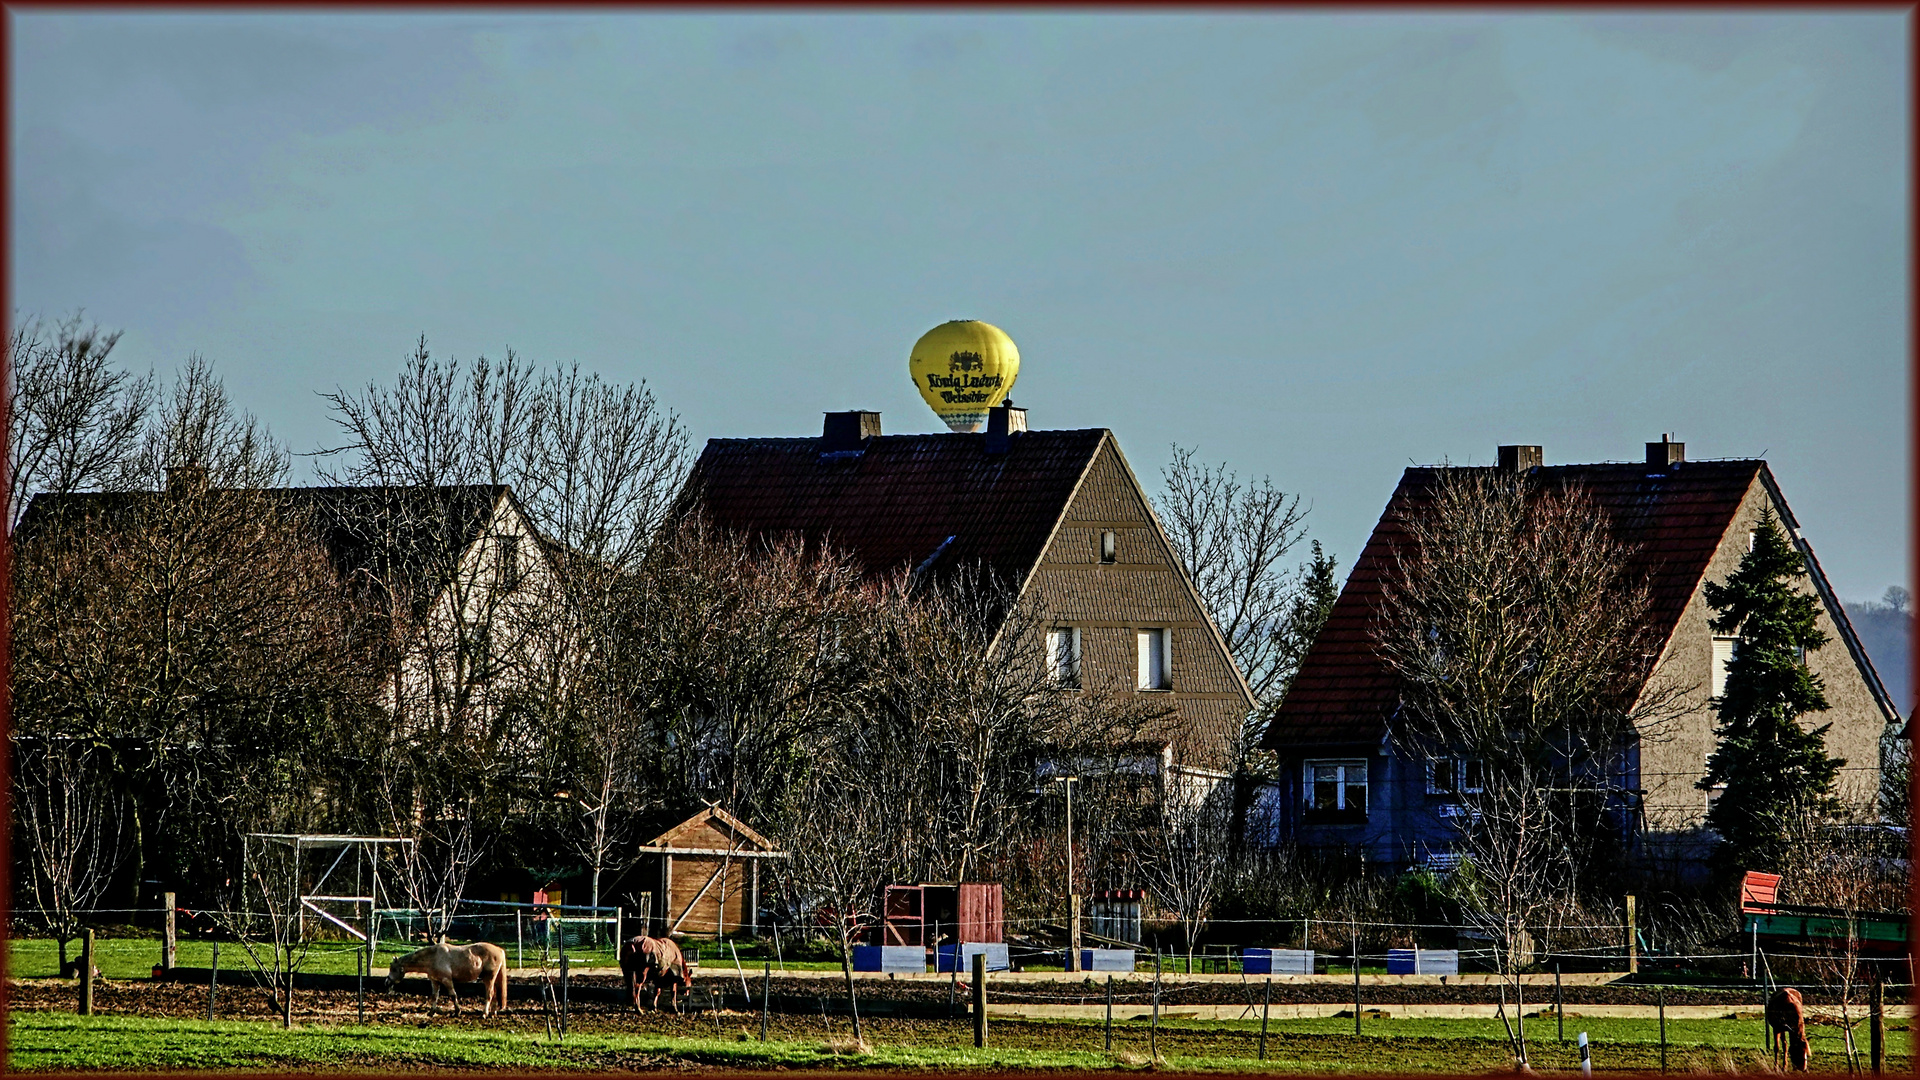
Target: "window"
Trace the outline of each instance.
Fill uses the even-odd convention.
[[[1362,822],[1366,819],[1368,776],[1366,761],[1310,761],[1304,762],[1305,776],[1306,819],[1310,821]]]
[[[1110,564],[1116,562],[1117,542],[1116,534],[1112,531],[1102,531],[1100,538],[1100,562]]]
[[[1738,654],[1739,639],[1735,637],[1725,637],[1715,636],[1712,643],[1711,695],[1716,699],[1724,696],[1729,667]]]
[[[1138,688],[1144,690],[1165,690],[1170,688],[1168,654],[1168,632],[1164,629],[1143,629],[1138,632]]]
[[[1072,627],[1050,629],[1047,642],[1049,668],[1051,679],[1055,686],[1068,689],[1079,689],[1081,685],[1080,672],[1080,629]]]
[[[521,581],[521,567],[519,555],[519,536],[514,534],[497,534],[495,538],[498,562],[498,574],[497,579],[500,590],[511,591],[517,588]]]
[[[1479,793],[1484,789],[1483,764],[1478,759],[1456,758],[1438,758],[1427,763],[1427,793],[1431,795],[1450,795]]]

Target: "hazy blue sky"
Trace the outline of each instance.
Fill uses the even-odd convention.
[[[300,451],[332,437],[317,391],[389,379],[419,333],[440,353],[574,360],[617,379],[646,378],[697,437],[817,434],[822,410],[878,407],[889,432],[936,430],[905,369],[914,338],[946,318],[981,317],[1009,331],[1024,358],[1015,396],[1036,427],[1112,427],[1149,488],[1176,441],[1310,500],[1312,531],[1348,566],[1408,462],[1488,462],[1498,442],[1541,442],[1548,463],[1639,459],[1643,442],[1673,431],[1693,457],[1767,456],[1843,597],[1866,598],[1907,577],[1908,27],[1901,13],[1526,14],[1364,13],[1098,14],[133,14],[12,11],[12,305],[54,316],[78,307],[126,333],[118,356],[166,371],[195,350],[214,360],[235,396]]]

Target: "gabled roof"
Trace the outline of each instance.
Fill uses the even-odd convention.
[[[1809,547],[1801,536],[1763,460],[1683,461],[1659,472],[1642,463],[1536,466],[1531,473],[1549,483],[1577,483],[1612,520],[1618,539],[1635,548],[1634,569],[1645,574],[1652,600],[1651,615],[1664,640],[1671,637],[1751,486],[1759,478],[1773,497],[1789,535],[1806,556],[1810,574],[1847,646],[1891,720],[1897,715]],[[1399,684],[1376,654],[1368,634],[1380,601],[1382,573],[1391,563],[1393,549],[1405,540],[1404,520],[1430,500],[1440,467],[1407,468],[1270,727],[1264,744],[1273,750],[1292,745],[1376,744],[1385,736],[1387,719],[1399,703]]]
[[[768,839],[729,813],[715,806],[710,805],[643,845],[639,850],[670,854],[704,854],[722,851],[743,855],[759,853],[776,853],[777,849]],[[725,842],[716,845],[715,839]]]
[[[875,575],[920,567],[935,559],[944,566],[980,563],[1017,586],[1036,562],[1108,432],[1104,429],[1015,432],[1005,453],[987,454],[984,434],[881,435],[866,440],[864,451],[822,454],[817,438],[714,439],[708,442],[689,479],[682,511],[695,501],[716,526],[752,535],[796,534],[810,543],[826,543],[857,556]]]
[[[278,500],[296,511],[308,513],[337,571],[350,586],[389,580],[410,590],[415,608],[420,609],[452,575],[460,556],[487,530],[500,499],[513,497],[505,485],[449,485],[436,487],[387,488],[372,486],[303,487],[252,489],[254,493]],[[164,491],[40,494],[32,500],[16,531],[16,542],[29,542],[37,532],[61,521],[92,520],[92,527],[108,528],[171,497]],[[544,549],[552,545],[535,533]]]

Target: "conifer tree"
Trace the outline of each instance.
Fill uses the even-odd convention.
[[[1823,738],[1830,724],[1806,731],[1799,723],[1800,716],[1829,709],[1822,680],[1805,666],[1805,653],[1822,647],[1829,639],[1817,626],[1818,599],[1793,587],[1808,575],[1803,555],[1789,544],[1769,509],[1754,531],[1752,548],[1725,583],[1706,582],[1703,597],[1716,614],[1709,624],[1717,634],[1738,634],[1738,648],[1727,669],[1723,695],[1716,700],[1718,743],[1699,786],[1705,790],[1725,782],[1726,788],[1708,810],[1707,823],[1723,840],[1714,860],[1726,870],[1776,870],[1785,842],[1788,821],[1797,810],[1831,811],[1839,808],[1832,789],[1843,759],[1827,757]]]

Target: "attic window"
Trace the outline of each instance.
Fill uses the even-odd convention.
[[[1116,561],[1117,540],[1116,535],[1112,530],[1101,532],[1100,539],[1100,562],[1110,564]]]
[[[498,560],[497,577],[500,590],[509,592],[518,588],[522,581],[521,564],[519,555],[520,537],[516,534],[501,533],[495,535],[496,551]]]
[[[1724,696],[1730,663],[1738,656],[1739,637],[1715,636],[1712,642],[1711,696],[1717,699]]]

